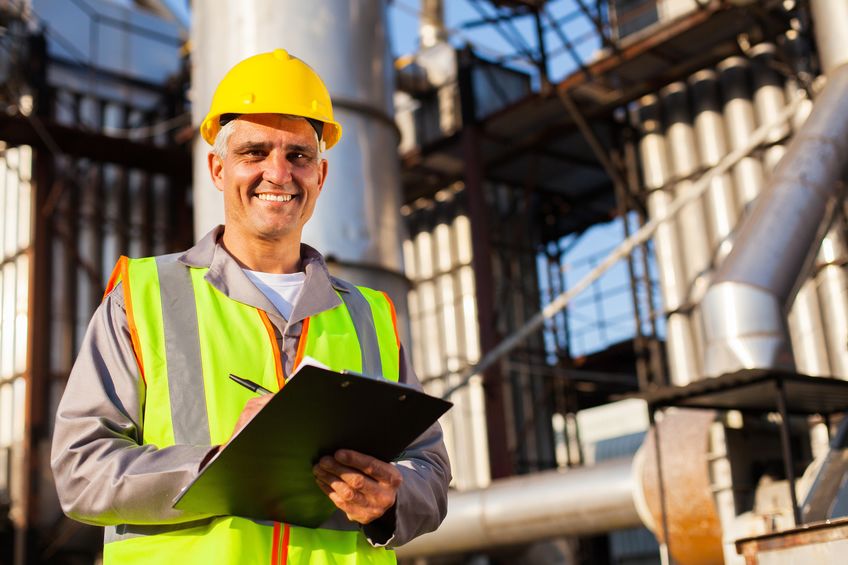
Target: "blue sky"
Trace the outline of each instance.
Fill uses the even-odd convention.
[[[487,2],[468,0],[444,0],[446,25],[451,43],[459,47],[468,42],[473,44],[481,56],[492,58],[515,53],[515,48],[490,24],[469,28],[464,24],[482,20],[480,11],[489,16],[494,16],[497,9]],[[598,48],[597,34],[588,18],[578,13],[575,0],[552,0],[547,3],[548,24],[551,19],[560,22],[560,28],[575,46],[580,58],[585,61],[591,58]],[[418,43],[418,14],[420,10],[420,0],[390,0],[388,10],[391,47],[393,54],[400,55],[416,52]],[[550,25],[544,36],[551,56],[549,62],[551,77],[555,80],[561,79],[576,68],[575,61],[564,46],[559,34]],[[513,20],[517,32],[530,47],[534,48],[538,45],[533,17],[523,16]],[[528,69],[529,65],[521,61],[515,61],[516,67]]]

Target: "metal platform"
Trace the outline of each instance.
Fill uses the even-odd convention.
[[[848,381],[824,377],[813,377],[792,372],[754,369],[701,380],[682,387],[664,387],[634,396],[646,400],[651,427],[655,429],[655,411],[670,407],[682,407],[699,409],[734,410],[751,413],[779,412],[780,416],[780,434],[784,469],[789,486],[795,524],[799,526],[803,523],[796,490],[796,475],[792,464],[794,458],[789,426],[789,415],[821,414],[825,416],[848,409]],[[659,445],[657,441],[656,455],[661,475]]]
[[[637,395],[655,409],[671,406],[724,410],[739,410],[745,412],[780,412],[779,395],[781,385],[785,393],[786,412],[790,414],[820,414],[825,415],[848,410],[848,381],[824,377],[814,377],[795,373],[760,370],[743,370],[736,373],[701,380],[682,387],[664,387],[651,392]]]

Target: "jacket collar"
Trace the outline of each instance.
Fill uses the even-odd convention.
[[[306,275],[303,288],[292,313],[291,320],[286,321],[269,300],[247,277],[239,264],[219,242],[224,230],[224,226],[218,226],[211,231],[194,246],[181,255],[178,260],[190,267],[201,268],[209,268],[204,279],[229,298],[266,312],[277,327],[287,329],[311,316],[343,304],[337,292],[348,292],[345,288],[333,281],[322,255],[315,249],[301,242],[301,269]]]

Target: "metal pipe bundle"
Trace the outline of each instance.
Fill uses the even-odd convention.
[[[829,199],[833,198],[837,181],[841,178],[845,156],[848,152],[848,109],[843,102],[848,89],[848,66],[841,66],[833,72],[803,127],[797,132],[779,165],[773,174],[769,191],[760,198],[739,233],[734,248],[720,269],[703,301],[705,329],[707,334],[706,374],[714,376],[746,368],[792,368],[792,360],[787,341],[783,310],[812,245],[818,245],[815,237]]]
[[[687,315],[678,309],[686,303],[687,289],[682,258],[681,240],[678,235],[678,222],[673,220],[658,226],[654,239],[655,249],[667,319],[667,351],[671,380],[675,385],[683,385],[697,379],[698,369],[693,351],[694,347],[691,324]],[[661,112],[659,98],[653,95],[641,98],[634,120],[641,133],[639,148],[642,162],[643,182],[648,193],[647,204],[650,216],[664,216],[674,195],[665,187],[671,179],[665,135],[661,126]]]

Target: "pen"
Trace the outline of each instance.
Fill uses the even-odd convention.
[[[229,378],[237,383],[242,386],[252,391],[252,392],[260,394],[260,395],[273,394],[271,391],[252,381],[237,376],[233,374],[229,374]]]

